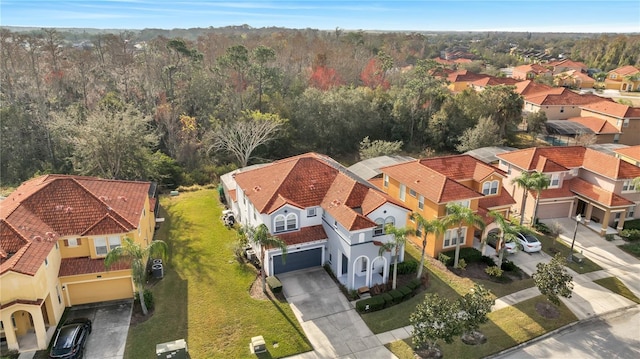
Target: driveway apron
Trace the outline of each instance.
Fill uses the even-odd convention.
[[[281,274],[277,275],[283,285],[283,292],[315,351],[291,357],[300,359],[323,358],[340,358],[387,359],[396,358],[369,329],[362,319],[346,299],[336,284],[323,268],[315,268]]]

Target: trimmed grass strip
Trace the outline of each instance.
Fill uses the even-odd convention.
[[[629,289],[625,284],[616,277],[607,277],[609,278],[604,278],[596,280],[594,282],[608,289],[613,292],[636,303],[640,304],[640,299],[632,292]]]

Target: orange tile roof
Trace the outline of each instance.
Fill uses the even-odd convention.
[[[578,106],[602,101],[602,98],[594,95],[580,95],[561,87],[548,91],[550,92],[542,92],[532,95],[524,96],[525,101],[539,105],[556,106]]]
[[[586,69],[587,67],[584,63],[570,60],[571,59],[563,59],[565,60],[555,61],[547,63],[547,66],[558,67],[577,68],[581,68]]]
[[[632,146],[624,148],[622,148],[614,150],[615,152],[620,154],[631,158],[635,160],[640,161],[640,145],[635,145],[637,146]]]
[[[571,191],[578,195],[583,196],[598,203],[609,207],[626,206],[633,205],[634,203],[612,192],[606,190],[594,184],[588,182],[579,178],[575,178],[571,180],[570,187]]]
[[[327,236],[321,224],[316,226],[302,227],[299,231],[291,232],[286,233],[277,235],[278,238],[285,242],[288,246],[293,245],[316,241],[320,240],[327,239]]]
[[[640,107],[632,107],[625,105],[620,104],[612,101],[604,101],[582,105],[582,109],[619,118],[640,118]]]
[[[352,230],[375,227],[375,223],[366,217],[369,213],[385,203],[392,203],[400,207],[408,209],[365,181],[348,172],[344,167],[330,158],[316,153],[309,153],[303,155],[287,158],[259,168],[235,174],[235,181],[258,211],[262,213],[271,213],[286,204],[301,208],[320,206],[330,214],[347,229]]]
[[[479,80],[479,79],[488,77],[490,75],[479,74],[467,71],[468,70],[458,70],[448,75],[447,80],[452,83],[459,82],[469,82]]]
[[[0,206],[0,274],[10,270],[30,275],[34,275],[39,268],[59,237],[71,235],[106,234],[127,232],[137,228],[152,183],[144,182],[108,180],[91,177],[56,175],[44,175],[25,182],[6,198]],[[22,243],[21,247],[16,251],[16,243]]]
[[[563,167],[568,168],[576,168],[581,166],[585,148],[581,146],[566,146],[562,147],[537,147],[517,150],[496,155],[500,159],[510,163],[522,169],[529,171],[536,169],[539,165],[538,162],[541,156],[546,160],[550,160]]]
[[[586,117],[576,117],[568,118],[567,120],[572,122],[579,123],[590,129],[597,134],[611,134],[622,133],[618,129],[606,120],[601,118],[593,117],[590,116]]]
[[[626,65],[628,66],[623,66],[610,71],[608,72],[610,73],[614,73],[625,76],[628,75],[632,75],[636,73],[640,72],[640,69],[630,65]]]
[[[236,189],[232,189],[228,191],[230,198],[233,202],[237,202],[237,198]]]
[[[78,258],[63,258],[61,262],[59,273],[59,277],[105,272],[106,271],[103,257],[94,259],[87,257],[80,257]],[[115,263],[110,267],[109,271],[127,270],[131,268],[130,264],[126,261],[120,261]]]
[[[541,191],[540,198],[543,199],[569,198],[574,197],[574,193],[571,190],[571,184],[574,179],[564,180],[561,187],[555,188],[549,188]],[[534,191],[528,191],[535,197],[538,194]]]
[[[640,167],[631,164],[623,160],[592,149],[586,149],[584,154],[583,167],[589,170],[603,175],[613,179],[632,179],[640,176]]]
[[[519,82],[519,80],[507,77],[503,77],[487,76],[489,77],[482,78],[475,81],[471,82],[472,85],[483,87],[489,86],[504,85],[514,85]]]
[[[516,88],[515,92],[523,96],[523,97],[543,93],[548,93],[551,91],[558,91],[558,89],[562,90],[562,88],[554,88],[548,85],[540,84],[530,80],[526,80],[515,83]]]
[[[483,197],[481,194],[461,184],[455,180],[433,169],[422,164],[421,160],[417,160],[382,168],[381,171],[403,184],[419,193],[433,203],[445,203],[453,201],[470,199]]]
[[[467,180],[472,179],[479,182],[494,173],[495,173],[505,178],[504,172],[497,168],[481,161],[472,156],[465,154],[461,155],[457,155],[436,157],[419,160],[420,164],[430,168],[448,177],[458,180]]]
[[[478,204],[479,208],[482,208],[488,211],[499,207],[510,206],[516,203],[514,199],[508,192],[505,188],[501,186],[500,193],[499,195],[484,196],[479,200]]]

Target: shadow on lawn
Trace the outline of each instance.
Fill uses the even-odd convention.
[[[305,341],[312,349],[313,347],[303,331],[301,331],[300,326],[296,317],[293,321],[282,309],[278,303],[283,304],[288,304],[287,299],[279,298],[272,293],[268,289],[267,296],[270,301],[280,313],[289,323],[295,330]],[[259,358],[263,358],[260,355]]]

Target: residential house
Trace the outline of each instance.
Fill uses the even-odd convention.
[[[400,228],[405,227],[409,209],[402,203],[393,199],[366,181],[355,175],[329,157],[315,153],[309,153],[284,159],[261,167],[236,173],[234,177],[236,203],[231,207],[237,210],[236,215],[242,224],[254,227],[265,224],[271,234],[281,239],[287,246],[286,260],[282,261],[281,249],[265,248],[263,261],[267,276],[305,268],[328,265],[339,280],[350,290],[386,282],[389,277],[389,266],[393,261],[393,253],[386,252],[381,256],[379,252],[382,244],[393,240],[392,235],[385,234],[385,225],[390,224]],[[399,262],[404,260],[404,248],[400,249]],[[263,251],[257,246],[254,250],[259,257]]]
[[[618,149],[614,150],[616,157],[621,159],[632,164],[640,167],[640,145],[635,145],[637,146],[632,146]]]
[[[640,176],[640,168],[614,157],[592,149],[579,146],[569,146],[565,147],[543,147],[523,149],[497,155],[500,159],[499,167],[508,174],[505,184],[516,202],[513,211],[529,220],[533,215],[536,193],[528,190],[525,213],[519,213],[524,190],[514,185],[512,181],[523,173],[537,171],[550,177],[550,186],[541,192],[536,218],[545,219],[574,217],[579,214],[585,219],[585,225],[601,235],[616,233],[623,228],[625,220],[634,218],[640,206],[640,193],[633,186],[633,178]]]
[[[545,66],[551,69],[554,75],[565,72],[570,71],[575,71],[581,73],[586,73],[588,68],[584,63],[570,60],[571,59],[563,59],[565,60],[554,61],[548,62]]]
[[[609,71],[605,80],[605,89],[610,89],[622,91],[640,91],[640,69],[630,65],[628,65]]]
[[[46,349],[65,308],[73,305],[134,298],[134,287],[130,267],[124,263],[115,264],[108,272],[105,268],[104,258],[111,249],[120,246],[124,237],[128,237],[145,247],[153,238],[155,223],[155,193],[150,193],[155,187],[148,182],[106,180],[90,177],[55,175],[44,175],[25,182],[0,203],[0,309],[0,316],[8,348],[20,351],[40,349]],[[36,347],[25,347],[26,343],[36,343]]]
[[[595,79],[589,77],[586,73],[575,70],[570,70],[554,74],[554,85],[557,86],[573,88],[577,89],[592,88],[595,83]]]
[[[619,143],[631,146],[640,145],[640,107],[633,107],[621,104],[608,100],[603,100],[598,102],[586,104],[581,106],[581,110],[580,117],[594,117],[606,120],[617,129],[620,131],[620,135],[614,135],[613,143]]]
[[[428,220],[444,218],[447,214],[446,204],[456,203],[469,208],[483,217],[488,226],[483,233],[478,231],[472,226],[463,226],[463,238],[457,238],[457,225],[449,228],[441,235],[428,234],[426,251],[429,256],[435,257],[441,252],[454,248],[458,240],[462,247],[473,247],[473,236],[483,237],[496,227],[491,217],[487,216],[488,211],[494,210],[508,216],[510,207],[516,202],[504,188],[502,182],[506,176],[504,172],[469,155],[458,155],[417,160],[382,168],[383,178],[383,190],[395,199],[401,201],[413,211]],[[409,226],[417,230],[417,234],[410,239],[420,246],[422,242],[421,228],[417,228],[415,222],[409,221]]]
[[[525,80],[532,80],[540,76],[552,76],[552,71],[543,66],[533,63],[535,64],[529,64],[525,65],[517,66],[513,68],[512,77],[516,79]]]
[[[448,88],[453,92],[460,92],[469,87],[469,83],[476,81],[483,78],[489,77],[489,75],[479,74],[474,73],[463,69],[464,70],[458,70],[447,75],[447,80],[449,83]]]
[[[531,94],[523,95],[525,112],[544,112],[548,120],[561,120],[573,117],[577,117],[581,116],[581,106],[587,104],[604,101],[612,101],[606,100],[598,96],[589,94],[579,95],[568,89],[560,87],[551,88],[546,91],[538,92]]]
[[[468,87],[472,88],[477,91],[482,91],[488,86],[506,85],[513,86],[520,81],[509,77],[503,77],[487,76],[472,82],[468,83]]]

